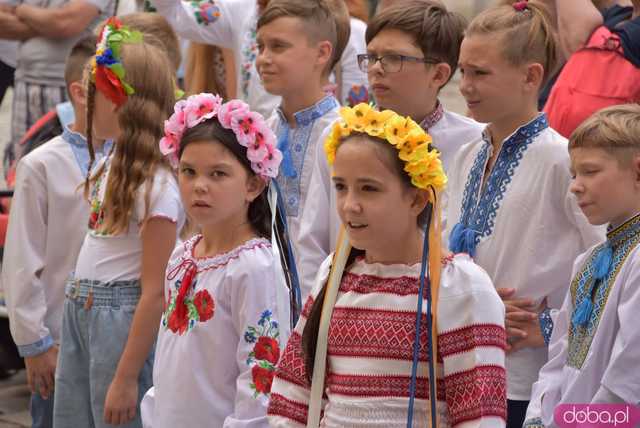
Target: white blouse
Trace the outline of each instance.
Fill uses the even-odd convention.
[[[326,401],[323,405],[322,427],[381,428],[406,428],[413,352],[420,265],[384,265],[357,259],[344,273],[330,323],[327,354]],[[438,347],[436,370],[438,426],[499,428],[505,426],[506,402],[504,307],[489,278],[467,255],[460,254],[443,259],[437,315]],[[314,289],[307,300],[301,317],[285,349],[274,380],[269,408],[269,420],[272,427],[301,427],[306,425],[310,394],[301,342],[306,321],[314,301],[328,277],[331,259],[327,258],[320,269]],[[428,369],[426,318],[423,317],[414,416],[416,426],[427,426],[429,418]],[[422,310],[426,315],[426,303]]]
[[[281,336],[280,323],[289,323],[288,308],[278,308],[276,287],[284,285],[276,281],[276,260],[273,255],[270,242],[261,238],[252,239],[227,253],[214,257],[198,258],[193,255],[194,247],[203,236],[197,235],[175,249],[168,265],[165,286],[166,304],[158,336],[154,369],[154,390],[146,395],[142,407],[144,426],[157,428],[192,427],[267,427],[266,412],[275,367],[287,338]],[[179,289],[188,276],[189,269],[196,269],[183,301],[185,310],[180,317]]]

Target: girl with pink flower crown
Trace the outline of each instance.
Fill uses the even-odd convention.
[[[220,96],[203,93],[178,102],[173,115],[165,124],[165,136],[160,142],[161,149],[178,169],[178,183],[183,204],[190,218],[202,232],[175,248],[168,265],[165,280],[165,306],[158,337],[154,370],[154,387],[145,396],[142,413],[145,426],[162,427],[250,427],[267,426],[266,413],[271,385],[282,347],[286,343],[289,329],[289,301],[278,255],[278,245],[272,245],[272,213],[267,183],[277,175],[282,155],[276,148],[276,139],[260,114],[251,111],[243,101],[233,100],[222,105]]]

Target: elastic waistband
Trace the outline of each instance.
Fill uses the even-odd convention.
[[[139,280],[117,281],[106,283],[94,280],[72,279],[67,282],[65,289],[65,294],[67,298],[81,304],[85,304],[90,297],[91,299],[90,306],[113,307],[117,308],[121,306],[136,305],[140,297],[141,293],[140,284]]]

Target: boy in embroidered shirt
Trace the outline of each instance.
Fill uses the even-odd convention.
[[[546,8],[540,1],[532,0],[490,8],[474,18],[466,32],[460,51],[461,91],[474,118],[488,123],[482,137],[462,147],[449,174],[450,181],[446,232],[450,251],[468,253],[488,272],[504,301],[507,315],[506,323],[510,352],[507,356],[508,428],[521,428],[537,373],[547,360],[547,352],[538,317],[542,320],[548,315],[548,308],[559,308],[566,291],[566,282],[576,256],[601,239],[603,231],[587,223],[569,190],[569,161],[565,139],[549,127],[545,115],[538,112],[537,103],[540,88],[555,68],[557,47]],[[524,305],[535,314],[524,313],[519,307]]]
[[[410,0],[394,3],[377,14],[369,23],[366,34],[367,53],[359,55],[358,59],[363,72],[367,71],[372,93],[381,109],[389,109],[410,117],[432,136],[434,145],[440,152],[445,172],[449,167],[458,149],[464,144],[480,137],[482,126],[473,120],[444,109],[438,98],[439,91],[450,79],[457,67],[459,49],[466,23],[460,15],[448,11],[442,3],[432,0]],[[309,191],[315,196],[303,211],[300,244],[304,246],[301,263],[305,276],[301,282],[303,296],[310,291],[319,265],[335,246],[337,234],[340,223],[335,210],[335,198],[328,165],[324,156],[317,155]]]
[[[24,157],[18,162],[15,192],[12,204],[3,263],[2,278],[9,316],[12,336],[26,365],[28,381],[32,393],[31,410],[34,427],[51,426],[52,420],[54,376],[60,336],[65,282],[74,265],[85,234],[89,208],[79,189],[87,174],[89,154],[84,135],[86,108],[82,74],[85,65],[95,52],[96,36],[88,36],[77,43],[72,49],[66,63],[65,74],[67,89],[77,120],[70,126],[65,128],[63,134],[52,139]],[[101,154],[103,142],[93,140],[96,152]]]
[[[252,109],[268,118],[280,102],[279,94],[272,94],[263,85],[255,64],[258,51],[256,40],[258,18],[268,5],[269,0],[195,0],[191,1],[169,0],[153,0],[154,6],[164,15],[181,37],[197,42],[215,45],[233,50],[235,59],[236,81],[236,95],[250,105]],[[347,19],[346,25],[350,27],[350,34],[346,35],[347,43],[339,66],[342,84],[338,89],[342,103],[348,103],[350,97],[356,97],[367,86],[366,77],[358,68],[355,56],[364,49],[364,32],[367,24],[355,18]],[[324,83],[328,83],[328,73]]]
[[[315,275],[318,266],[312,271],[306,271],[307,266],[299,263],[304,250],[299,240],[301,216],[306,203],[316,197],[309,189],[312,169],[317,157],[322,155],[317,146],[321,144],[321,134],[338,116],[338,101],[331,95],[326,95],[323,90],[323,82],[342,55],[348,29],[338,23],[348,20],[348,11],[342,0],[317,0],[306,2],[295,0],[272,0],[267,7],[257,23],[258,33],[257,37],[259,54],[255,63],[265,88],[271,93],[281,95],[282,103],[269,119],[268,123],[278,137],[278,146],[284,156],[277,180],[282,198],[282,207],[286,214],[289,235],[298,267],[299,278]]]
[[[592,225],[608,224],[607,241],[593,247],[576,259],[572,282],[561,309],[557,315],[549,349],[549,360],[540,373],[538,380],[534,385],[525,427],[555,427],[554,410],[561,403],[627,403],[636,404],[640,402],[640,372],[636,369],[640,350],[640,335],[637,326],[637,309],[640,302],[640,206],[640,145],[637,138],[640,132],[640,106],[636,104],[610,107],[597,112],[577,128],[572,135],[569,144],[572,179],[571,190],[576,196],[580,207]]]

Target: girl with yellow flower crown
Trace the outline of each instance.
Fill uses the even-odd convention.
[[[465,422],[473,426],[501,427],[505,424],[506,402],[504,308],[488,276],[466,255],[442,254],[440,244],[438,195],[447,183],[437,151],[432,148],[430,137],[412,120],[388,110],[379,112],[361,103],[352,109],[343,109],[325,144],[328,161],[333,165],[333,181],[337,195],[337,208],[343,227],[336,251],[320,268],[315,285],[281,359],[272,387],[269,414],[271,426],[377,427],[430,426],[449,427]]]

